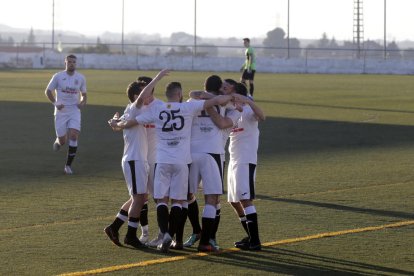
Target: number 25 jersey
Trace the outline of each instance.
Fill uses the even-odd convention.
[[[157,136],[157,146],[156,163],[177,164],[189,164],[192,162],[190,148],[192,120],[194,116],[204,108],[204,101],[194,101],[192,102],[185,102],[181,103],[177,102],[166,102],[162,104],[148,107],[143,113],[136,117],[136,121],[140,124],[154,123]]]

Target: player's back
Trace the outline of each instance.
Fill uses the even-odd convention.
[[[176,102],[166,102],[161,105],[155,105],[150,107],[144,112],[136,118],[138,122],[147,123],[154,122],[157,136],[157,152],[156,161],[157,163],[180,164],[187,164],[191,163],[190,147],[191,129],[192,121],[195,114],[203,109],[204,101],[199,101],[195,102],[186,102],[182,103]]]

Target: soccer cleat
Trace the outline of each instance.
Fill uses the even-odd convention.
[[[159,233],[157,237],[145,244],[150,247],[155,247],[156,249],[158,245],[162,243],[163,234],[161,233]]]
[[[201,235],[199,234],[192,234],[188,239],[183,245],[185,247],[190,247],[194,245],[198,240],[200,240]]]
[[[105,233],[112,242],[113,243],[118,246],[122,246],[122,245],[119,240],[119,236],[118,232],[113,230],[111,227],[112,226],[108,226],[104,228],[104,231]]]
[[[248,242],[244,244],[241,244],[237,247],[243,250],[245,250],[256,251],[261,250],[261,245],[260,241],[258,242],[253,242],[255,243],[249,242]]]
[[[183,250],[184,246],[183,248],[183,244],[182,242],[172,241],[171,246],[170,244],[170,249],[181,250]]]
[[[136,237],[130,237],[126,236],[124,239],[124,244],[126,244],[138,249],[145,248],[146,248],[146,246],[140,242],[138,238]]]
[[[53,151],[57,152],[58,151],[59,151],[61,146],[58,141],[58,140],[57,138],[53,144]]]
[[[64,173],[68,175],[72,175],[73,173],[73,172],[70,166],[66,165],[65,165],[64,169]]]
[[[139,239],[141,243],[145,244],[148,243],[149,237],[148,233],[142,233]]]
[[[218,252],[219,250],[219,249],[215,247],[210,244],[205,245],[201,244],[199,244],[198,249],[199,252]]]
[[[219,247],[215,239],[209,239],[209,244],[216,248],[218,251],[219,249]]]
[[[162,243],[157,246],[157,250],[158,250],[164,253],[168,253],[170,246],[172,242],[172,239],[169,233],[165,233],[163,239],[162,238]]]
[[[234,242],[234,246],[237,248],[239,248],[245,246],[249,244],[249,237],[246,237],[242,239],[242,240]]]

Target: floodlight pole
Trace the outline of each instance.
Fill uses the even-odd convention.
[[[197,55],[197,0],[194,0],[194,44],[192,64],[192,71],[194,68],[194,60]]]
[[[121,54],[124,55],[124,0],[122,0],[122,28],[121,43]]]
[[[55,13],[55,0],[53,0],[52,3],[52,46],[51,44],[53,50],[54,49],[54,45],[55,41],[54,43],[55,32],[54,21],[55,15],[54,11]]]
[[[287,11],[287,57],[289,60],[290,56],[290,0],[288,0]]]
[[[386,8],[386,0],[384,0],[384,59],[388,58],[387,57],[387,46],[386,29],[386,19],[387,15]]]

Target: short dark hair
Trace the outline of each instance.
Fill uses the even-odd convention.
[[[232,79],[225,79],[224,81],[228,83],[233,86],[235,86],[237,83],[238,82]]]
[[[138,76],[137,81],[141,81],[147,83],[145,84],[149,84],[153,79],[151,77],[143,76]]]
[[[71,58],[76,59],[77,59],[77,58],[74,54],[70,54],[66,56],[65,59]]]
[[[244,41],[250,42],[250,39],[248,38],[243,38],[243,42]]]
[[[131,103],[135,101],[134,97],[135,95],[139,95],[142,91],[145,86],[146,86],[143,82],[135,81],[131,83],[130,83],[127,88],[126,92],[128,97]]]
[[[149,84],[153,79],[151,77],[143,76],[138,76],[137,79],[137,81],[141,83],[145,86]],[[155,86],[152,90],[153,93],[155,89]]]
[[[222,81],[220,77],[216,75],[212,75],[208,77],[205,82],[205,87],[206,91],[211,92],[212,92],[215,94],[220,94],[220,90],[222,85]]]
[[[236,93],[241,95],[246,96],[248,95],[248,91],[246,85],[242,83],[236,83],[235,88]]]
[[[182,89],[181,83],[177,82],[171,82],[166,85],[166,94],[167,98],[172,98],[170,97],[174,96],[179,90],[181,93]]]

